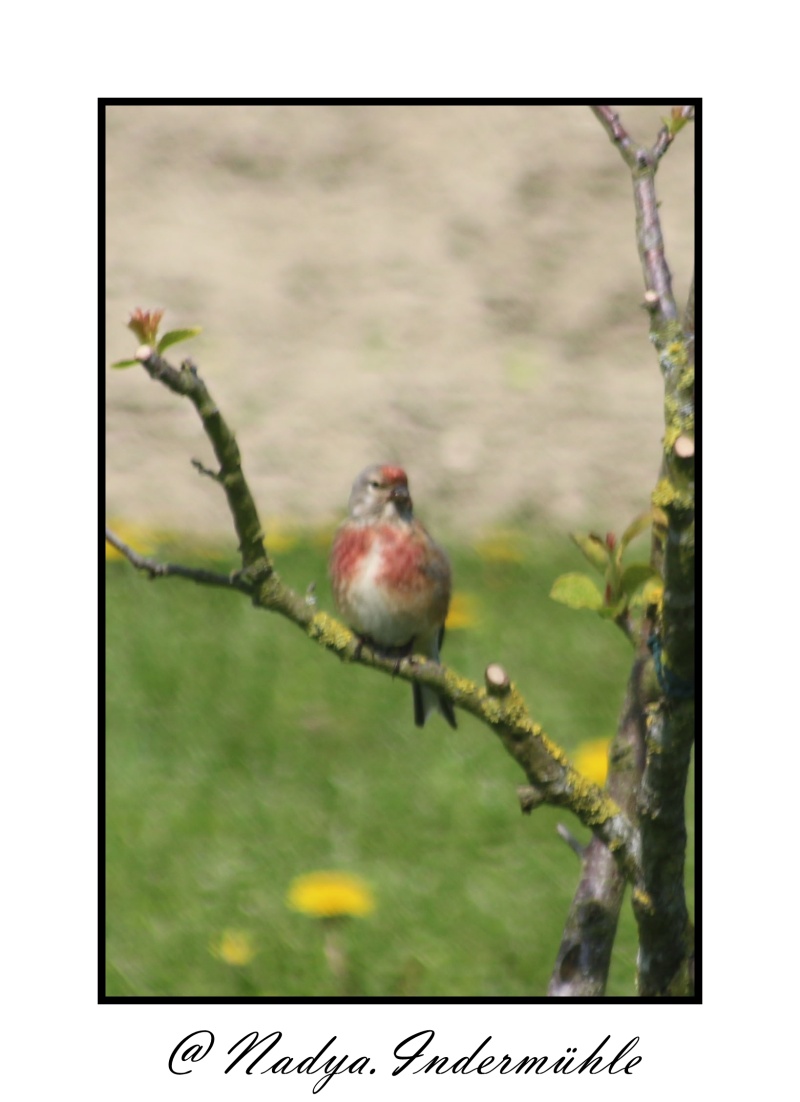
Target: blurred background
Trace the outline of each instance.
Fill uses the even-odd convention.
[[[238,439],[248,480],[281,575],[299,590],[314,581],[321,607],[332,608],[325,566],[333,525],[342,517],[353,476],[369,462],[388,461],[406,466],[417,513],[452,554],[456,588],[444,659],[476,680],[491,660],[503,662],[548,733],[600,779],[630,664],[630,647],[614,627],[548,599],[554,577],[585,565],[567,535],[577,527],[619,532],[648,505],[660,458],[663,388],[647,334],[628,171],[587,107],[137,106],[107,108],[107,354],[109,362],[131,357],[137,341],[124,326],[133,307],[167,308],[163,329],[201,324],[204,333],[168,358],[192,356]],[[111,555],[108,562],[107,845],[108,994],[130,995],[272,995],[524,996],[544,994],[579,865],[554,829],[563,820],[582,839],[581,826],[547,808],[521,817],[514,790],[524,777],[487,730],[463,714],[455,733],[436,717],[421,733],[413,727],[409,686],[334,662],[287,623],[256,612],[242,599],[173,581],[151,585]],[[188,461],[214,461],[192,408],[134,369],[107,376],[107,516],[139,549],[226,570],[236,566],[236,547],[222,493]],[[688,291],[693,249],[693,127],[685,128],[660,166],[658,183],[666,242],[679,303]],[[633,994],[635,937],[626,907],[609,993]],[[650,143],[670,105],[619,109],[633,135]],[[357,887],[324,883],[298,895],[297,878],[321,869],[357,879]]]
[[[375,460],[405,463],[421,510],[441,529],[468,533],[498,523],[618,525],[641,508],[659,462],[661,383],[647,338],[628,172],[588,108],[495,106],[135,107],[107,108],[107,328],[109,361],[131,356],[136,341],[124,326],[133,307],[166,307],[165,327],[203,325],[204,335],[174,353],[195,358],[247,456],[247,473],[263,514],[309,522],[339,518],[355,473]],[[186,531],[228,533],[228,519],[221,496],[189,467],[188,453],[208,458],[191,410],[165,397],[142,372],[127,372],[108,386],[108,506],[111,513]],[[686,300],[693,245],[693,127],[686,127],[661,165],[658,181],[666,239],[679,302]],[[633,134],[651,142],[669,106],[621,109]]]

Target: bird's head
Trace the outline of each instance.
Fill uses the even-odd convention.
[[[405,471],[400,467],[388,465],[373,465],[363,470],[354,481],[349,501],[350,518],[358,520],[391,519],[398,517],[409,520],[412,516],[412,503],[408,488],[408,481]]]

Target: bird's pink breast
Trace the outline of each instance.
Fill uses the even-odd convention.
[[[377,584],[386,586],[392,589],[416,589],[426,586],[427,582],[421,568],[425,548],[423,543],[404,529],[386,525],[379,531],[382,545],[382,558],[381,567],[375,578]]]
[[[364,558],[368,553],[373,543],[375,536],[375,529],[366,527],[352,525],[339,532],[333,546],[330,566],[332,577],[336,579],[348,580],[353,578]]]

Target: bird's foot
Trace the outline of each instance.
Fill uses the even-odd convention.
[[[379,644],[369,636],[356,634],[357,642],[354,658],[358,659],[364,647],[368,647],[374,656],[388,660],[394,659],[394,675],[398,674],[403,659],[411,659],[413,647],[413,640],[400,646],[390,646]]]

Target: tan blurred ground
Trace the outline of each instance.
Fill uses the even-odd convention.
[[[263,517],[317,523],[339,518],[356,471],[377,459],[405,464],[420,514],[438,533],[474,533],[492,525],[524,522],[562,527],[588,523],[618,529],[646,505],[660,458],[661,382],[647,336],[627,169],[588,109],[579,107],[328,106],[118,107],[108,108],[107,309],[109,361],[131,356],[136,341],[124,326],[132,307],[167,307],[166,327],[202,324],[202,337],[173,351],[173,363],[191,354],[239,440],[248,477]],[[212,535],[231,532],[220,488],[193,472],[189,458],[212,459],[192,408],[152,382],[139,368],[108,375],[108,514],[134,522]],[[664,160],[658,178],[666,240],[679,301],[686,299],[693,249],[693,127],[686,128]],[[652,141],[666,107],[620,109],[635,136]]]

